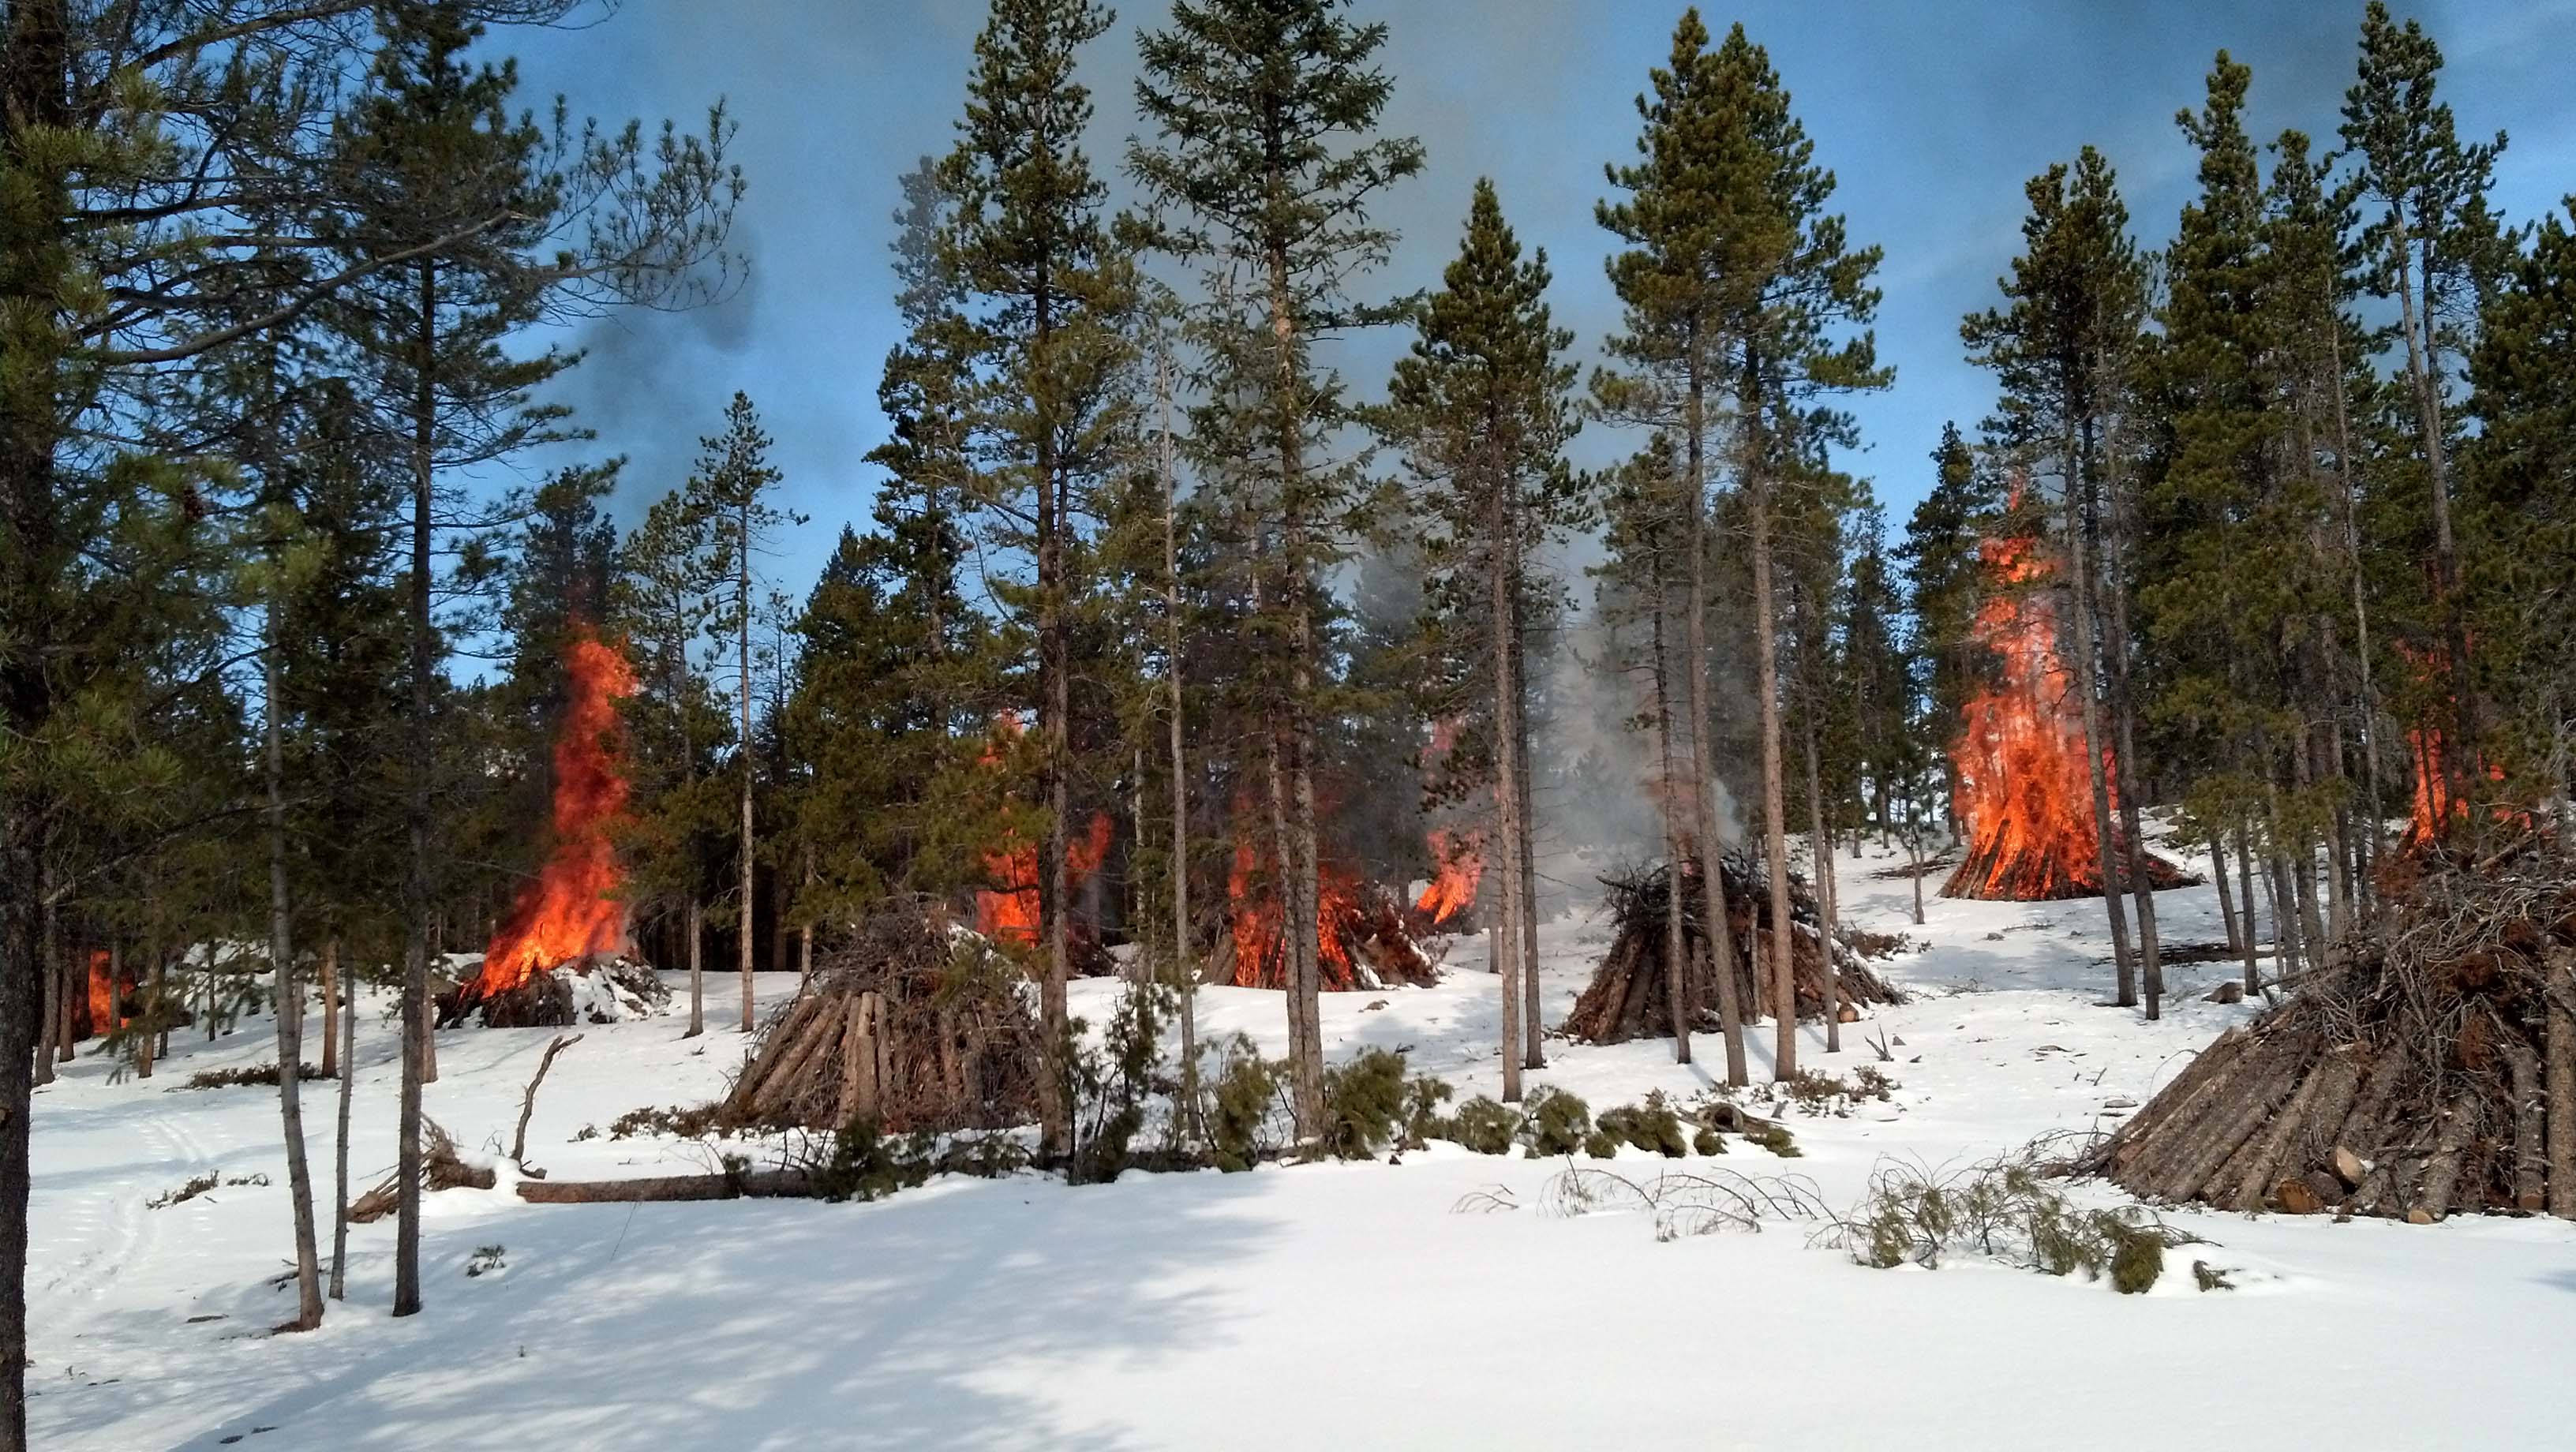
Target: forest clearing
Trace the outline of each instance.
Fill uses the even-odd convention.
[[[2560,1446],[2576,1286],[2576,99],[2562,76],[2576,0],[2407,13],[2403,4],[1849,6],[1104,0],[10,0],[0,11],[0,1448],[1236,1447]]]

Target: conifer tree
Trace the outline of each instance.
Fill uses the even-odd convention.
[[[2474,693],[2450,679],[2466,672],[2471,650],[2460,593],[2461,563],[2452,512],[2454,423],[2448,416],[2449,369],[2444,357],[2468,346],[2463,331],[2510,249],[2486,203],[2494,165],[2507,143],[2503,132],[2484,143],[2462,143],[2449,104],[2436,99],[2442,52],[2417,21],[2396,22],[2382,0],[2370,0],[2363,18],[2356,83],[2346,93],[2340,136],[2361,167],[2354,181],[2373,213],[2359,239],[2363,276],[2372,295],[2396,302],[2402,389],[2413,416],[2415,467],[2420,467],[2432,530],[2433,612],[2442,659],[2430,673],[2437,701],[2419,721],[2439,721],[2441,797],[2458,804],[2478,774],[2479,722]]]
[[[1068,979],[1074,756],[1074,641],[1086,591],[1082,518],[1102,512],[1094,493],[1122,457],[1133,421],[1123,324],[1135,301],[1130,266],[1102,218],[1105,191],[1081,145],[1093,111],[1089,90],[1074,78],[1076,54],[1109,27],[1109,13],[1091,0],[995,0],[980,36],[957,147],[942,168],[942,181],[954,202],[953,263],[970,325],[979,389],[972,423],[982,465],[976,487],[997,543],[1032,560],[1035,576],[1024,598],[1035,645],[1039,793],[1046,822],[1037,862],[1041,982],[1041,1140],[1046,1155],[1070,1150]]]
[[[699,516],[710,525],[707,571],[717,587],[707,625],[719,640],[731,636],[735,667],[736,767],[739,788],[737,954],[741,993],[739,1031],[748,1034],[755,1030],[753,933],[756,848],[754,814],[757,756],[754,746],[753,639],[757,558],[773,552],[778,531],[804,523],[802,517],[776,507],[770,496],[784,477],[766,461],[770,442],[747,395],[737,391],[726,408],[724,433],[702,439],[702,455],[688,485]]]
[[[1572,334],[1554,326],[1544,297],[1550,280],[1543,248],[1525,261],[1490,180],[1478,180],[1459,254],[1423,306],[1410,356],[1396,363],[1384,417],[1385,433],[1404,447],[1419,509],[1433,530],[1428,547],[1436,597],[1479,625],[1491,710],[1494,828],[1486,854],[1501,870],[1504,1019],[1507,1099],[1516,1098],[1519,1067],[1540,1068],[1537,963],[1517,961],[1535,916],[1535,884],[1523,879],[1525,847],[1533,832],[1524,758],[1528,749],[1526,647],[1519,634],[1534,553],[1582,519],[1585,485],[1563,458],[1564,445],[1580,425],[1569,397],[1576,370],[1562,359]]]
[[[2073,682],[2084,726],[2102,896],[2112,936],[2118,1004],[2138,1004],[2139,965],[2121,892],[2123,861],[2114,829],[2112,772],[2130,753],[2113,750],[2116,729],[2101,697],[2102,679],[2125,680],[2125,665],[2106,661],[2102,627],[2116,583],[2102,554],[2104,472],[2117,450],[2110,434],[2122,408],[2117,396],[2144,306],[2145,273],[2127,233],[2127,215],[2109,162],[2088,145],[2071,167],[2057,163],[2025,186],[2031,210],[2023,224],[2025,250],[1999,285],[2007,306],[1968,315],[1960,327],[1971,361],[1995,371],[2003,392],[1991,431],[2016,456],[2052,467],[2060,482]],[[2137,859],[2128,868],[2136,882],[2139,942],[2150,979],[2155,977],[2151,897]],[[2134,815],[2135,792],[2123,790],[2121,806]]]
[[[1750,535],[1765,833],[1773,931],[1766,968],[1778,1025],[1774,1072],[1785,1079],[1797,1073],[1786,854],[1785,800],[1772,552],[1773,488],[1818,449],[1853,438],[1850,418],[1820,401],[1827,392],[1887,385],[1865,329],[1876,309],[1878,248],[1850,246],[1841,217],[1825,211],[1836,181],[1820,166],[1765,51],[1736,26],[1712,52],[1693,10],[1675,36],[1673,72],[1657,72],[1658,101],[1639,103],[1649,122],[1640,144],[1649,164],[1612,176],[1633,192],[1626,208],[1601,208],[1603,222],[1641,246],[1612,263],[1614,283],[1629,273],[1626,302],[1632,312],[1651,308],[1659,331],[1679,334],[1678,356],[1713,354],[1715,371],[1687,364],[1683,392],[1685,517],[1696,514],[1688,433],[1706,425],[1706,390],[1724,388],[1733,407],[1729,457],[1742,492]],[[1705,650],[1694,635],[1692,670],[1702,670]],[[1693,726],[1705,734],[1709,716],[1695,707]],[[1713,789],[1713,770],[1702,770],[1700,793]]]
[[[1349,21],[1347,0],[1174,0],[1168,28],[1141,35],[1137,105],[1158,141],[1130,145],[1128,169],[1175,229],[1174,245],[1242,276],[1260,332],[1239,331],[1240,307],[1220,297],[1212,305],[1231,342],[1217,353],[1221,374],[1193,428],[1244,462],[1235,479],[1262,487],[1262,498],[1240,501],[1265,524],[1254,630],[1275,669],[1266,734],[1273,832],[1280,849],[1294,1112],[1300,1135],[1320,1133],[1322,1106],[1318,939],[1320,849],[1314,784],[1318,705],[1323,689],[1323,571],[1336,560],[1360,482],[1356,465],[1328,463],[1328,442],[1348,412],[1338,377],[1314,361],[1315,344],[1343,330],[1393,320],[1394,310],[1355,302],[1349,284],[1385,257],[1396,236],[1371,218],[1381,192],[1421,170],[1423,149],[1412,139],[1373,136],[1393,83],[1376,64],[1386,27]]]
[[[1952,751],[1966,705],[1982,672],[1973,630],[1981,599],[1981,544],[1990,520],[2001,509],[2002,499],[1954,423],[1945,423],[1940,441],[1931,454],[1935,482],[1909,515],[1905,535],[1895,552],[1905,575],[1907,608],[1913,620],[1913,645],[1929,747],[1939,753],[1944,786],[1942,801],[1953,835],[1957,832],[1958,779]]]

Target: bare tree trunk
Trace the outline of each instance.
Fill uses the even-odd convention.
[[[282,646],[278,606],[272,601],[266,610],[265,713],[266,816],[269,889],[269,944],[274,983],[279,1095],[290,1199],[298,1313],[287,1329],[309,1330],[319,1326],[323,1313],[311,1183],[300,1093],[301,1045],[303,1008],[292,946],[286,843],[281,720]]]
[[[1286,555],[1291,665],[1286,717],[1291,828],[1286,844],[1284,926],[1290,975],[1289,1010],[1300,1022],[1292,1039],[1292,1098],[1301,1138],[1318,1133],[1323,1113],[1317,922],[1320,866],[1312,765],[1313,735],[1311,716],[1316,643],[1307,560],[1308,526],[1296,497],[1302,473],[1303,417],[1296,367],[1298,337],[1289,286],[1289,239],[1283,235],[1266,239],[1269,302],[1279,388],[1278,437],[1283,502],[1282,541]]]
[[[1652,681],[1656,739],[1661,772],[1657,795],[1664,826],[1671,887],[1667,897],[1665,962],[1668,1010],[1673,1025],[1675,1062],[1692,1062],[1691,1031],[1696,1009],[1690,978],[1692,957],[1687,948],[1684,914],[1685,892],[1692,864],[1676,795],[1680,769],[1674,745],[1667,632],[1668,596],[1663,552],[1659,540],[1651,553]],[[1711,937],[1723,934],[1723,919],[1713,917]]]
[[[350,1194],[350,1136],[355,1073],[356,985],[350,982],[341,994],[337,1035],[341,1046],[335,1148],[334,1244],[328,1294],[331,1299],[345,1299],[345,1292]],[[335,935],[326,943],[326,965],[336,965],[340,954],[340,939]],[[326,1022],[325,1033],[335,1032]]]
[[[814,926],[809,913],[798,927],[798,969],[800,994],[810,988],[813,970],[813,946]],[[814,881],[816,873],[813,847],[809,840],[803,851],[803,881],[809,891]]]
[[[2114,849],[2111,799],[2105,761],[2106,736],[2098,692],[2101,661],[2095,637],[2091,577],[2085,545],[2087,520],[2083,455],[2071,424],[2065,446],[2065,525],[2069,554],[2069,610],[2075,626],[2076,658],[2071,672],[2080,707],[2089,770],[2101,891],[2114,943],[2116,1005],[2137,1006],[2138,988]]]
[[[683,915],[690,983],[690,1022],[683,1038],[699,1037],[704,1031],[704,991],[701,911],[699,903],[693,891],[686,904]]]
[[[2244,988],[2249,995],[2259,992],[2262,986],[2258,966],[2258,927],[2253,867],[2254,847],[2250,818],[2241,818],[2237,835],[2239,900],[2242,917],[2242,935],[2240,948],[2244,964]],[[2273,933],[2277,941],[2279,933],[2276,919]]]
[[[2145,992],[2145,1017],[2151,1021],[2161,1018],[2163,977],[2152,880],[2149,874],[2142,816],[2143,802],[2136,769],[2135,708],[2129,669],[2131,649],[2127,611],[2126,556],[2127,532],[2118,491],[2118,435],[2115,427],[2106,455],[2107,539],[2095,576],[2108,603],[2107,675],[2117,747],[2113,765],[2127,872],[2136,918],[2138,959]],[[2106,883],[2114,869],[2105,861]]]
[[[32,1057],[32,1084],[43,1087],[56,1080],[57,1049],[65,1016],[64,1011],[62,974],[55,957],[51,904],[48,899],[43,909],[45,924],[43,931],[44,952],[37,969],[42,981],[42,1009]]]
[[[430,816],[430,765],[425,754],[431,740],[433,655],[430,612],[433,467],[436,435],[437,321],[436,262],[424,260],[420,269],[412,452],[413,513],[409,586],[411,721],[414,742],[425,753],[413,766],[408,806],[408,869],[405,880],[406,956],[399,1016],[403,1033],[398,1131],[396,1270],[393,1315],[408,1317],[421,1309],[420,1265],[422,1152],[420,1142],[424,1064],[428,1049],[429,916],[431,911]]]
[[[1195,1015],[1197,973],[1191,960],[1192,932],[1189,903],[1190,856],[1188,822],[1189,793],[1185,738],[1181,604],[1177,551],[1177,486],[1171,418],[1172,382],[1168,348],[1157,341],[1156,384],[1159,413],[1159,466],[1165,506],[1163,521],[1166,623],[1166,676],[1172,817],[1171,876],[1174,940],[1173,961],[1179,999],[1182,1111],[1180,1120],[1186,1143],[1195,1144],[1202,1138],[1200,1090]]]
[[[1787,862],[1782,748],[1767,471],[1752,450],[1748,450],[1746,476],[1752,540],[1751,557],[1757,649],[1756,689],[1760,708],[1766,849],[1771,915],[1769,978],[1776,1021],[1775,1082],[1796,1077],[1797,1027]]]
[[[2209,834],[2209,843],[2213,865],[2213,876],[2228,947],[2231,953],[2241,952],[2244,945],[2228,875],[2228,865],[2221,832],[2213,826]]]
[[[2362,699],[2361,740],[2364,756],[2368,857],[2375,860],[2381,852],[2386,821],[2380,775],[2379,746],[2382,719],[2374,682],[2369,619],[2361,568],[2361,552],[2347,398],[2340,352],[2340,318],[2335,316],[2328,325],[2329,354],[2334,373],[2333,391],[2337,437],[2337,467],[2356,634],[2355,652]],[[2332,281],[2327,282],[2329,314],[2333,313]],[[2366,896],[2368,888],[2365,880],[2358,884]]]
[[[738,963],[741,985],[739,1033],[749,1034],[755,1031],[754,990],[754,943],[755,837],[753,809],[754,767],[750,649],[751,604],[749,563],[751,546],[750,515],[753,487],[746,482],[738,511],[737,574],[738,677],[740,782],[740,888],[738,918]]]
[[[1505,1102],[1519,1102],[1525,1053],[1521,985],[1524,911],[1518,790],[1520,778],[1518,712],[1514,654],[1516,562],[1511,557],[1510,493],[1504,479],[1488,479],[1487,535],[1490,553],[1487,561],[1488,625],[1492,654],[1496,759],[1492,789],[1496,821],[1494,858],[1501,871],[1502,915],[1489,934],[1502,997],[1502,1097]]]
[[[1809,809],[1809,850],[1815,885],[1824,962],[1826,1031],[1825,1053],[1838,1053],[1841,1000],[1838,969],[1834,952],[1835,904],[1834,883],[1836,866],[1826,827],[1816,717],[1819,703],[1812,673],[1817,663],[1807,649],[1801,649],[1803,751]]]
[[[1515,781],[1521,913],[1520,917],[1525,1069],[1545,1068],[1542,987],[1538,971],[1538,888],[1535,870],[1532,771],[1525,669],[1525,640],[1518,606],[1524,594],[1516,585],[1512,641],[1514,715],[1512,729],[1517,743],[1519,766]]]
[[[136,1052],[137,1079],[150,1079],[160,1049],[159,1042],[167,1032],[159,1026],[163,1023],[163,994],[165,983],[163,951],[159,929],[159,904],[152,878],[147,874],[145,881],[145,950],[147,963],[144,982],[144,1023],[146,1031],[137,1035]]]
[[[1694,362],[1685,399],[1687,547],[1691,557],[1689,607],[1685,638],[1688,647],[1694,811],[1711,931],[1707,934],[1721,1034],[1724,1041],[1727,1085],[1742,1086],[1750,1083],[1743,1029],[1745,1005],[1739,1003],[1731,934],[1722,926],[1728,921],[1721,862],[1723,843],[1715,797],[1717,786],[1711,738],[1715,720],[1708,676],[1707,617],[1707,517],[1705,384]],[[1761,625],[1764,652],[1770,651],[1767,614]],[[1766,580],[1757,586],[1757,598],[1768,601]],[[1765,655],[1765,680],[1771,668]]]
[[[324,1027],[319,1071],[324,1078],[335,1079],[339,1076],[338,1036],[333,1026],[337,1023],[339,992],[336,952],[326,952],[319,967],[320,1017]]]
[[[1916,819],[1916,804],[1909,799],[1906,805],[1905,838],[1911,871],[1912,889],[1912,921],[1916,926],[1925,922],[1923,892],[1923,860],[1920,848],[1920,826]]]

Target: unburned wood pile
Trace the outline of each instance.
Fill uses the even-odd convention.
[[[458,1188],[491,1189],[497,1182],[496,1172],[488,1166],[472,1165],[463,1160],[451,1135],[424,1114],[421,1119],[423,1191],[432,1192]],[[398,1205],[399,1181],[398,1171],[352,1201],[347,1212],[352,1223],[368,1225],[394,1212]]]
[[[1666,963],[1671,880],[1668,865],[1601,879],[1617,932],[1610,949],[1565,1024],[1567,1032],[1591,1043],[1617,1043],[1640,1037],[1670,1036],[1672,1020]],[[1767,980],[1757,989],[1752,959],[1753,931],[1758,920],[1767,941],[1770,921],[1768,875],[1743,853],[1726,853],[1719,858],[1739,1004],[1768,1011],[1772,994]],[[1805,878],[1791,874],[1791,954],[1796,1011],[1801,1018],[1825,1013],[1827,988],[1824,949],[1813,893]],[[1696,869],[1685,875],[1683,927],[1692,968],[1689,986],[1694,1031],[1717,1031],[1716,993],[1706,927],[1706,894],[1702,875]],[[1866,965],[1846,944],[1833,943],[1842,1003],[1849,1005],[1902,1003],[1903,995]]]
[[[2530,843],[2507,860],[2433,861],[2403,896],[2389,901],[2381,929],[2299,980],[2287,1000],[2226,1033],[2077,1166],[2143,1197],[2248,1211],[2334,1212],[2431,1222],[2459,1212],[2543,1210],[2576,1219],[2576,862],[2554,846]]]
[[[716,1111],[718,1124],[735,1127],[796,1125],[837,1130],[855,1118],[870,1118],[887,1132],[1002,1128],[1031,1121],[1036,1109],[1038,1030],[1025,992],[1026,974],[1012,958],[979,935],[943,928],[918,904],[903,902],[876,911],[837,946],[817,949],[817,967],[808,988],[776,1014],[762,1032],[752,1060]]]

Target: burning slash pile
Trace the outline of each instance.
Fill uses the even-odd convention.
[[[2576,862],[2552,845],[2524,846],[2512,862],[2435,862],[2392,909],[2383,933],[2317,970],[2284,1002],[2222,1036],[2131,1119],[2077,1165],[2145,1198],[2202,1202],[2239,1211],[2341,1212],[2429,1223],[2459,1211],[2541,1210],[2576,1219]]]
[[[1319,873],[1318,948],[1323,991],[1375,990],[1393,983],[1428,986],[1437,981],[1436,964],[1416,940],[1412,920],[1400,898],[1383,887],[1361,882],[1327,864]],[[1287,967],[1276,875],[1266,872],[1253,845],[1239,840],[1228,882],[1230,926],[1209,958],[1202,981],[1252,988],[1285,988]]]
[[[981,935],[943,928],[917,903],[897,901],[862,921],[845,945],[818,953],[813,982],[765,1027],[752,1061],[717,1109],[717,1123],[738,1126],[794,1124],[814,1129],[838,1129],[856,1116],[871,1116],[887,1132],[1002,1128],[1034,1120],[1038,1079],[1038,1028],[1022,990],[1025,972]]]
[[[1671,872],[1664,866],[1625,876],[1602,879],[1617,932],[1611,948],[1565,1023],[1568,1034],[1592,1043],[1612,1043],[1672,1033],[1666,957]],[[1769,930],[1768,878],[1746,854],[1730,852],[1720,857],[1739,1001],[1749,1008],[1769,1002],[1768,983],[1757,993],[1752,965],[1752,934],[1758,917],[1767,942]],[[1813,892],[1804,878],[1791,874],[1791,937],[1796,1010],[1800,1017],[1822,1016],[1826,1008],[1825,960]],[[1718,1029],[1706,928],[1706,895],[1701,875],[1694,870],[1685,877],[1683,933],[1693,964],[1694,1032]],[[1903,994],[1867,967],[1850,947],[1838,941],[1832,947],[1845,1005],[1902,1003]]]
[[[1999,587],[1975,617],[1973,636],[1999,662],[1996,677],[1965,708],[1964,731],[1953,753],[1958,778],[1957,805],[1965,829],[1966,851],[1941,893],[1952,898],[2035,901],[2082,897],[2099,893],[2103,885],[2086,742],[2075,679],[2059,654],[2056,608],[2064,592],[2045,587],[2053,569],[2036,553],[2036,539],[2022,536],[1987,539],[1980,549],[1986,568]],[[2157,890],[2193,882],[2171,864],[2148,855],[2147,876]],[[2126,840],[2114,824],[2114,853],[2126,864]]]
[[[456,1023],[472,1014],[491,1027],[556,1026],[642,1016],[666,1006],[671,995],[649,968],[619,955],[625,944],[624,906],[617,896],[622,880],[609,830],[626,802],[628,787],[617,758],[617,701],[635,688],[631,671],[619,651],[586,633],[572,641],[566,656],[570,700],[553,749],[552,850],[536,878],[519,894],[509,917],[489,942],[480,973],[440,1003],[442,1023]]]

